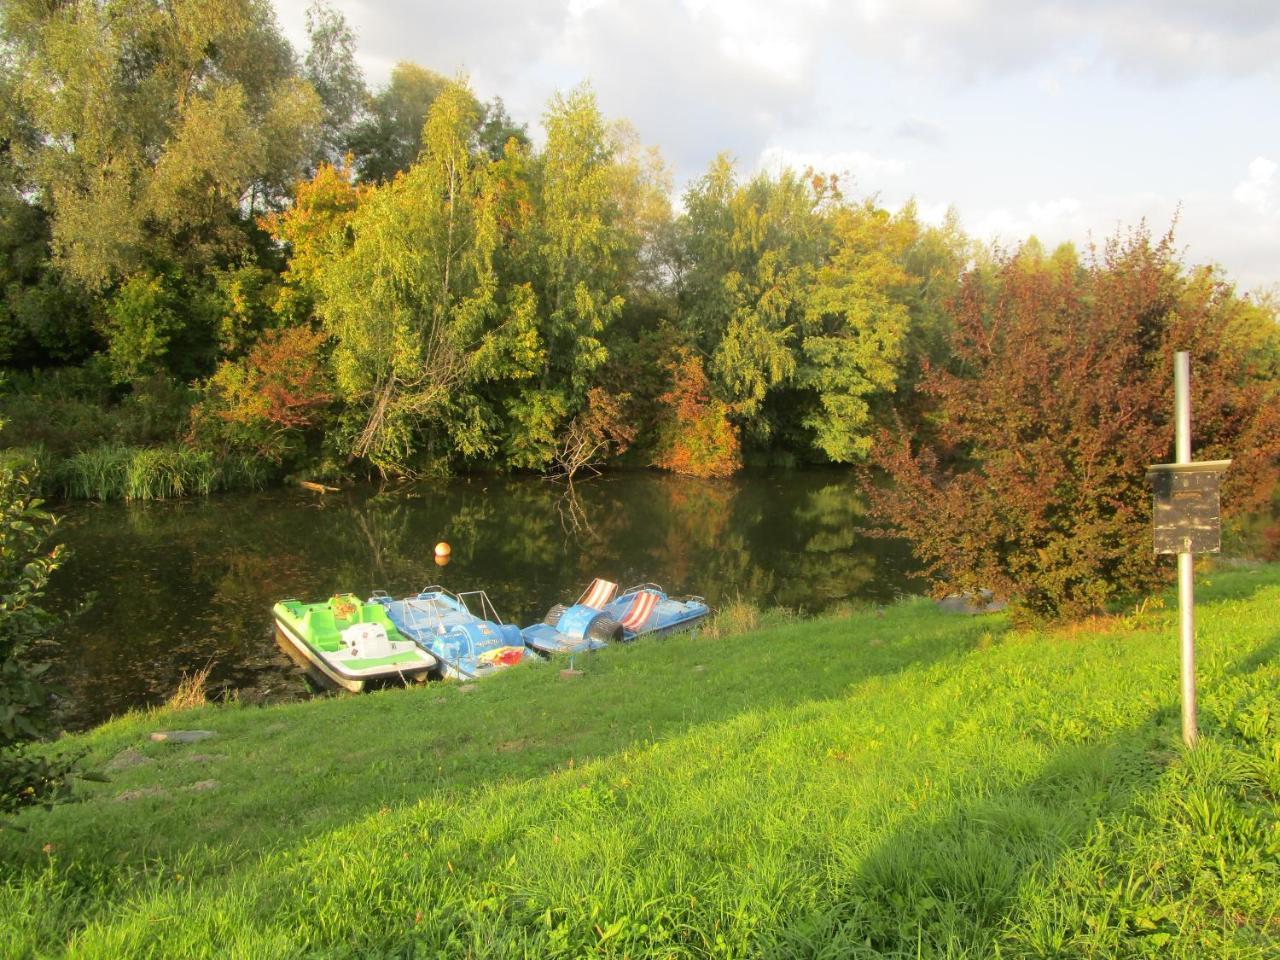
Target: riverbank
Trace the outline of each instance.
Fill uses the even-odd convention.
[[[556,665],[528,665],[474,686],[445,685],[266,708],[230,706],[134,714],[67,741],[112,780],[83,786],[84,803],[22,817],[27,834],[0,833],[6,877],[0,896],[0,954],[15,957],[68,951],[79,956],[577,956],[914,955],[1271,957],[1280,945],[1280,732],[1277,630],[1280,566],[1222,571],[1202,579],[1200,612],[1202,747],[1191,756],[1179,748],[1173,605],[1051,632],[1013,630],[1003,617],[950,617],[922,600],[816,620],[769,623],[750,634],[668,638],[578,659],[583,676],[564,680]],[[153,731],[203,728],[214,735],[191,745],[151,741]]]

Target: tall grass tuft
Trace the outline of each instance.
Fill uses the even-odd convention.
[[[761,611],[756,605],[744,599],[739,595],[731,600],[726,601],[717,611],[702,631],[710,638],[726,637],[744,633],[756,629],[760,624]]]
[[[172,710],[187,709],[205,705],[208,701],[207,692],[208,679],[213,665],[210,661],[204,667],[189,673],[184,672],[175,691],[165,703],[165,707]]]
[[[116,500],[161,500],[187,496],[204,496],[224,490],[261,488],[273,475],[272,465],[238,455],[218,457],[209,452],[181,446],[135,447],[106,443],[80,452],[52,468],[51,489],[67,499]]]

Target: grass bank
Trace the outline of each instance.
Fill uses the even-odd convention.
[[[830,619],[766,625],[746,635],[657,640],[578,659],[585,675],[562,680],[555,665],[529,665],[472,687],[439,686],[268,708],[222,707],[127,717],[71,741],[95,764],[134,762],[106,784],[86,784],[83,804],[23,816],[27,834],[1,833],[0,954],[7,956],[642,957],[1276,957],[1280,938],[1280,567],[1218,572],[1200,591],[1202,747],[1190,754],[1179,747],[1174,619],[1166,608],[1052,632],[1014,631],[1001,617],[953,618],[922,601]],[[214,738],[183,746],[148,741],[151,730],[209,728]]]

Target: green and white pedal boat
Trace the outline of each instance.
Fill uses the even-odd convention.
[[[334,685],[358,693],[367,686],[392,681],[420,681],[441,670],[440,660],[397,631],[381,604],[363,602],[353,594],[335,596],[323,602],[307,604],[291,599],[278,602],[273,609],[278,637],[285,649],[299,665]]]

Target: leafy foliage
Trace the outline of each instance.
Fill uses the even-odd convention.
[[[678,473],[702,477],[728,476],[740,467],[738,436],[729,419],[727,405],[710,397],[708,391],[709,384],[700,358],[686,348],[678,348],[668,363],[672,386],[658,401],[667,409],[659,427],[659,439],[654,462],[656,466]]]
[[[233,447],[241,447],[276,463],[298,448],[303,430],[315,426],[334,397],[329,387],[330,373],[322,352],[325,334],[303,327],[293,327],[268,332],[240,361],[223,363],[209,382],[210,397],[193,411],[193,435],[207,445],[224,436]],[[216,425],[209,422],[212,417],[221,422]]]
[[[1210,269],[1185,271],[1175,258],[1172,235],[1154,242],[1140,229],[1081,264],[1069,250],[1048,259],[1033,245],[968,273],[951,311],[950,366],[927,370],[920,389],[933,402],[937,436],[886,435],[876,458],[894,480],[893,487],[870,490],[879,509],[895,529],[909,538],[941,590],[976,591],[985,587],[1016,598],[1032,615],[1069,617],[1100,610],[1109,602],[1160,582],[1164,569],[1153,558],[1150,545],[1150,492],[1144,477],[1147,464],[1172,460],[1172,361],[1175,350],[1190,350],[1193,364],[1194,454],[1200,459],[1236,458],[1223,489],[1225,510],[1240,512],[1264,503],[1274,487],[1280,444],[1274,329]]]
[[[65,558],[63,546],[48,547],[47,541],[56,521],[32,494],[29,476],[0,464],[0,814],[9,814],[32,804],[50,804],[67,796],[74,761],[29,753],[24,745],[54,733],[53,691],[47,680],[49,665],[41,656],[55,618],[38,605],[49,578]]]
[[[470,150],[470,133],[476,121],[475,99],[462,86],[449,86],[432,104],[422,159],[408,173],[370,196],[349,221],[353,239],[350,248],[318,270],[319,312],[334,343],[334,381],[352,416],[349,454],[366,458],[382,472],[405,472],[427,425],[443,426],[464,454],[490,448],[483,430],[470,426],[454,395],[476,375],[472,353],[494,308],[492,251],[498,237],[486,171]]]
[[[279,32],[269,6],[252,0],[170,0],[155,4],[76,2],[64,4],[6,3],[3,22],[18,79],[14,91],[34,136],[14,144],[14,158],[23,185],[41,191],[50,203],[53,249],[58,264],[77,282],[95,291],[164,260],[198,271],[248,249],[245,212],[279,201],[312,156],[322,108],[312,87],[297,75],[293,54]]]

